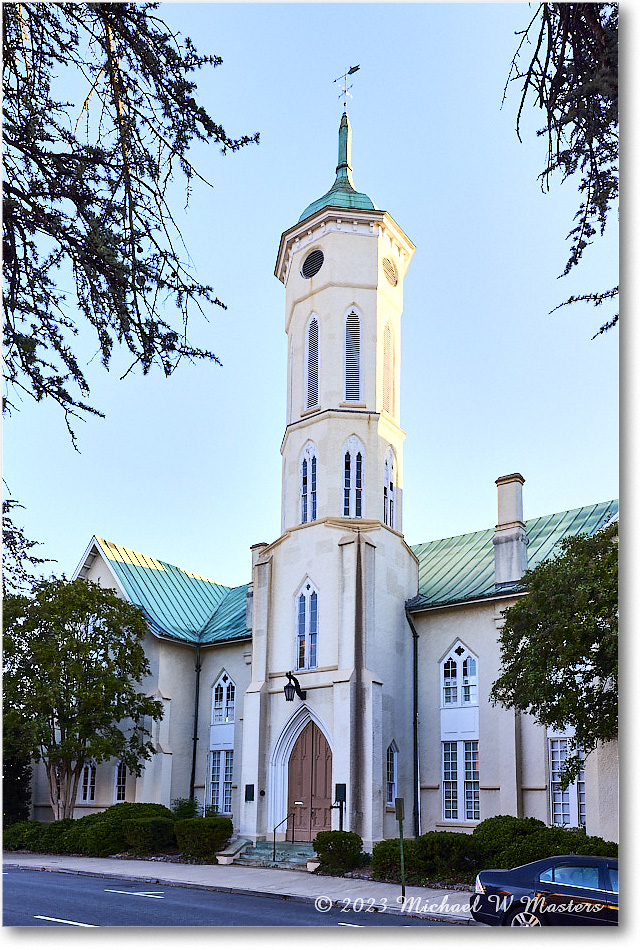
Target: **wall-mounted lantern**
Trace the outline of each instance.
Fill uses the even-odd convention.
[[[298,679],[297,679],[290,670],[286,675],[288,680],[284,687],[285,699],[289,702],[293,701],[295,694],[302,700],[306,698],[306,691],[301,689]]]

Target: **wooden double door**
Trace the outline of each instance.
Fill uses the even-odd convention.
[[[291,753],[288,765],[288,815],[294,814],[294,841],[312,841],[318,832],[331,829],[331,787],[332,755],[328,743],[320,730],[314,723],[309,722],[299,736]],[[288,829],[291,834],[292,825],[289,821]]]

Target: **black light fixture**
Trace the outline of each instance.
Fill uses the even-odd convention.
[[[289,681],[284,685],[284,690],[286,701],[290,702],[294,700],[295,693],[302,700],[306,698],[306,691],[301,689],[298,679],[297,679],[290,670],[286,675]]]

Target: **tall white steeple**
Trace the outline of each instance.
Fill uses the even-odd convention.
[[[350,122],[345,112],[340,122],[337,174],[331,189],[307,207],[296,224],[282,235],[275,272],[286,288],[286,329],[288,340],[287,419],[282,447],[283,463],[282,530],[320,519],[335,518],[380,522],[402,532],[402,446],[404,435],[399,426],[400,326],[404,278],[415,247],[387,212],[379,210],[367,195],[355,190],[352,175]]]

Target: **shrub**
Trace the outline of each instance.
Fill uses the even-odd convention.
[[[161,852],[173,847],[176,843],[173,820],[165,817],[150,817],[148,818],[139,818],[125,819],[123,823],[124,838],[129,849],[135,853],[141,854]]]
[[[28,833],[35,823],[30,821],[22,821],[13,824],[3,830],[3,849],[9,851],[24,850],[28,850],[26,842],[28,837]]]
[[[590,854],[617,857],[617,845],[600,838],[586,836],[583,832],[563,827],[545,827],[535,833],[517,840],[502,851],[498,858],[498,866],[508,868],[517,866],[554,855],[574,853],[579,854]]]
[[[363,842],[360,836],[355,832],[343,831],[325,831],[317,834],[312,844],[314,849],[325,867],[342,871],[348,870],[358,867],[361,863]]]
[[[434,831],[422,835],[417,841],[417,853],[418,869],[423,876],[430,879],[449,877],[454,874],[459,877],[473,876],[479,865],[479,847],[472,835],[460,832]]]
[[[75,850],[88,855],[103,857],[127,851],[127,843],[124,833],[124,821],[128,819],[152,817],[163,817],[172,819],[172,814],[165,806],[154,803],[120,803],[107,809],[103,812],[85,816],[77,821],[75,828],[70,829],[70,837],[74,839]]]
[[[192,798],[177,798],[172,801],[171,810],[175,820],[180,820],[199,817],[199,806],[197,800]]]
[[[374,877],[380,880],[401,881],[401,870],[400,847],[399,839],[388,839],[378,843],[373,847],[372,856],[372,865]],[[419,883],[422,878],[421,870],[419,864],[417,842],[413,839],[404,839],[404,865],[406,881],[410,883]]]
[[[174,828],[179,849],[187,856],[201,858],[212,857],[226,846],[233,832],[233,826],[231,820],[222,816],[185,819],[176,822]]]
[[[519,818],[508,815],[500,815],[486,819],[478,824],[474,830],[472,835],[479,859],[482,864],[497,866],[504,866],[497,863],[500,854],[507,848],[520,839],[538,832],[546,828],[543,822],[534,818]]]

